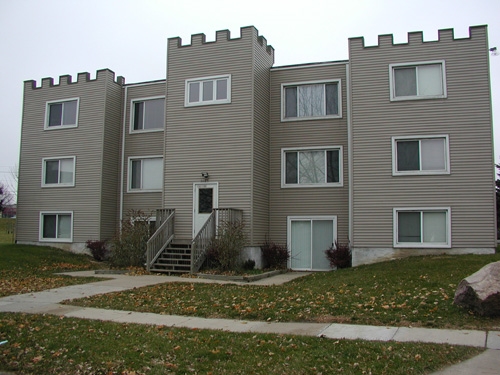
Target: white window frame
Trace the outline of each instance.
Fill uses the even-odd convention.
[[[46,187],[50,188],[53,187],[74,187],[76,179],[76,156],[64,156],[60,157],[50,157],[42,159],[42,167],[41,186],[45,188]],[[54,183],[50,183],[48,184],[45,182],[46,178],[46,163],[49,161],[56,161],[67,160],[69,159],[73,160],[73,179],[71,183],[60,183],[62,182]],[[59,169],[59,175],[60,171]],[[60,174],[59,178],[60,179]]]
[[[438,99],[447,98],[446,70],[445,60],[434,60],[432,61],[424,61],[404,63],[393,64],[389,64],[389,72],[390,94],[390,100],[393,101],[418,100],[427,99]],[[443,95],[430,95],[426,96],[422,95],[418,95],[418,76],[417,79],[417,95],[407,96],[396,96],[395,85],[394,70],[398,68],[406,68],[417,67],[417,76],[418,74],[418,66],[429,65],[435,65],[440,63],[441,69]]]
[[[128,165],[127,188],[127,193],[135,193],[158,192],[162,192],[163,188],[161,187],[157,189],[144,189],[132,188],[132,161],[141,160],[141,161],[149,159],[161,159],[163,164],[163,159],[164,161],[163,155],[154,155],[150,156],[138,156],[128,157]],[[141,162],[141,184],[142,182],[143,165]],[[162,186],[163,184],[163,179],[164,169],[162,165]]]
[[[130,220],[132,225],[135,225],[135,222],[140,220],[145,221],[143,220],[147,221],[148,225],[150,225],[154,222],[156,227],[156,216],[147,217],[143,217],[137,216],[135,217],[131,217]],[[154,234],[154,231],[153,232]]]
[[[413,136],[398,136],[392,137],[392,175],[395,176],[422,175],[437,175],[450,174],[450,164],[449,141],[449,136],[445,134],[441,135],[435,135]],[[444,160],[445,166],[445,170],[424,170],[398,171],[397,160],[397,141],[420,141],[424,139],[444,139],[445,145]],[[420,168],[422,168],[422,154],[423,153],[419,152],[420,160],[419,159]]]
[[[298,121],[327,119],[342,118],[342,94],[341,79],[335,79],[331,80],[325,80],[309,81],[297,82],[281,83],[281,122]],[[338,100],[338,114],[332,115],[315,116],[303,117],[286,117],[286,102],[285,89],[289,87],[302,86],[320,84],[326,85],[326,84],[336,83],[338,92],[337,94]]]
[[[284,148],[281,149],[281,188],[302,188],[335,187],[343,187],[343,146],[316,146],[314,147],[306,147]],[[298,183],[294,184],[286,184],[286,153],[295,151],[299,152],[310,151],[339,151],[339,182],[323,183],[318,183],[302,184]],[[326,170],[326,164],[325,166],[325,172]]]
[[[185,80],[185,107],[201,106],[208,105],[222,104],[231,103],[231,75],[225,75],[202,77],[194,78]],[[216,80],[227,79],[227,98],[216,100]],[[202,101],[202,82],[213,81],[213,99]],[[196,82],[200,82],[200,100],[197,102],[189,102],[190,84]]]
[[[166,109],[165,96],[151,96],[153,97],[135,98],[130,100],[130,120],[129,133],[132,134],[140,133],[159,132],[164,131],[165,124],[163,123],[161,128],[147,129],[134,129],[135,109],[135,103],[140,102],[145,102],[150,100],[163,99],[164,101],[164,111],[163,116],[165,120],[165,113]],[[144,110],[143,116],[145,116],[145,112]]]
[[[73,233],[74,225],[73,227],[74,219],[74,215],[73,211],[40,211],[39,220],[39,242],[56,242],[73,243]],[[71,223],[70,236],[69,238],[57,238],[57,232],[56,234],[56,238],[47,238],[43,237],[43,231],[44,215],[70,215],[71,219]],[[56,232],[57,230],[57,218],[56,220]]]
[[[78,127],[79,111],[79,104],[80,98],[76,96],[75,98],[71,98],[59,100],[47,101],[46,104],[45,115],[44,126],[44,130],[52,130],[61,129],[74,128]],[[66,102],[70,102],[73,101],[77,101],[76,111],[75,124],[62,125],[54,126],[49,126],[50,110],[50,106],[54,104],[61,104]]]
[[[396,208],[393,208],[393,244],[394,248],[451,248],[452,241],[451,236],[451,207],[400,207]],[[423,242],[423,234],[421,232],[422,242],[398,242],[398,212],[417,212],[421,213],[421,231],[423,231],[423,217],[422,213],[427,212],[446,212],[446,233],[447,243],[440,243]]]
[[[312,216],[287,216],[287,246],[290,251],[290,255],[292,255],[292,234],[291,230],[293,221],[316,221],[331,220],[333,227],[333,238],[332,245],[338,238],[338,220],[336,215],[314,215]],[[314,269],[310,268],[294,268],[294,270],[299,271],[310,271]],[[292,256],[288,260],[287,268],[291,269],[292,265]],[[312,243],[311,245],[311,252],[312,250]],[[324,256],[326,257],[326,253]],[[312,256],[311,261],[312,263]]]

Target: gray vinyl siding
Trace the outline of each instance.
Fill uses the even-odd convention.
[[[164,203],[164,208],[176,208],[176,238],[188,239],[192,237],[193,203],[193,184],[201,181],[201,172],[209,172],[211,182],[219,182],[218,207],[223,208],[233,208],[243,210],[243,217],[249,237],[249,243],[253,243],[251,230],[254,220],[252,216],[253,141],[254,99],[253,95],[254,73],[253,48],[257,38],[257,31],[254,27],[241,28],[241,38],[229,39],[229,31],[218,31],[216,42],[204,43],[204,35],[192,35],[191,45],[182,46],[179,38],[169,39],[167,57],[168,72],[167,77],[167,112]],[[185,79],[224,75],[231,74],[231,103],[223,104],[184,107],[185,89]]]
[[[114,83],[107,85],[103,146],[102,173],[100,180],[102,194],[100,203],[101,207],[100,224],[101,232],[99,237],[102,239],[110,239],[115,235],[119,227],[116,220],[118,211],[119,199],[120,165],[120,147],[122,115],[123,90],[122,86]]]
[[[165,96],[166,88],[165,81],[159,81],[127,86],[127,97],[124,102],[126,107],[124,126],[122,130],[125,135],[125,149],[123,163],[124,178],[123,181],[123,216],[126,217],[133,211],[141,210],[147,214],[154,215],[154,211],[162,207],[162,192],[127,192],[129,184],[129,157],[164,156],[164,130],[148,132],[130,132],[132,111],[131,104],[132,100],[161,96]]]
[[[349,191],[348,178],[347,107],[346,90],[346,62],[329,65],[320,64],[307,67],[295,67],[287,69],[271,69],[271,124],[270,133],[271,137],[270,172],[270,240],[281,243],[287,243],[287,216],[317,216],[322,215],[337,216],[337,238],[344,243],[348,240],[348,195]],[[282,148],[316,147],[319,146],[343,146],[343,187],[323,187],[281,188],[281,152]],[[341,79],[342,118],[295,121],[287,121],[281,122],[281,84],[302,82],[336,80]]]
[[[90,80],[88,72],[79,74],[77,82],[71,83],[71,76],[61,76],[59,84],[53,86],[52,79],[42,79],[42,87],[33,88],[35,81],[26,81],[24,88],[24,99],[18,198],[18,230],[17,240],[25,242],[37,242],[39,238],[39,212],[44,211],[73,211],[73,243],[82,243],[89,239],[95,239],[100,236],[101,212],[101,180],[103,172],[103,143],[105,139],[111,140],[116,134],[111,131],[108,137],[104,136],[105,117],[107,86],[114,85],[114,73],[108,70],[97,71],[97,79]],[[42,158],[76,156],[75,187],[61,187],[41,188]],[[44,130],[46,101],[60,100],[79,97],[78,127],[64,129]],[[110,116],[109,125],[114,121]]]
[[[254,88],[253,92],[254,102],[252,107],[254,111],[253,142],[252,148],[253,152],[252,207],[252,220],[251,237],[253,241],[251,245],[258,246],[264,242],[269,233],[269,144],[270,86],[270,67],[273,63],[274,55],[270,55],[267,50],[263,48],[266,44],[260,45],[258,41],[254,46]],[[261,39],[264,44],[266,39]]]
[[[353,218],[354,246],[360,248],[391,248],[393,244],[393,207],[451,207],[451,239],[453,248],[495,248],[495,205],[494,188],[491,105],[488,65],[488,47],[485,27],[471,28],[472,38],[453,40],[451,30],[440,31],[440,41],[422,43],[422,33],[409,33],[409,44],[392,45],[391,35],[379,38],[379,46],[364,47],[360,38],[350,39],[350,53],[352,84],[353,185]],[[392,176],[391,136],[417,136],[447,134],[449,139],[451,174],[447,175]],[[426,61],[445,60],[446,70],[447,98],[390,102],[389,97],[389,64]]]

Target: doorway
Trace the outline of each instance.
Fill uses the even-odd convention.
[[[208,219],[214,208],[218,207],[218,182],[207,183],[194,183],[193,194],[193,238],[197,235],[199,231]]]

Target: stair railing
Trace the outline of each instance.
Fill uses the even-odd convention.
[[[194,239],[191,245],[191,274],[198,272],[206,258],[206,253],[211,242],[217,235],[217,226],[223,222],[233,222],[242,220],[242,210],[229,208],[214,208],[211,214]]]
[[[161,223],[154,233],[147,242],[146,258],[146,267],[149,272],[154,263],[164,250],[172,241],[174,237],[175,209],[163,209],[161,210],[157,210],[157,215],[159,214],[160,217],[157,216],[157,221],[159,220]]]
[[[191,244],[191,274],[198,272],[206,258],[206,252],[210,243],[215,236],[216,230],[216,215],[214,210],[212,212],[207,220],[193,240]]]

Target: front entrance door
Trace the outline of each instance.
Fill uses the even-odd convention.
[[[195,237],[210,215],[213,209],[218,207],[218,183],[210,183],[194,183],[193,204],[193,238]]]

